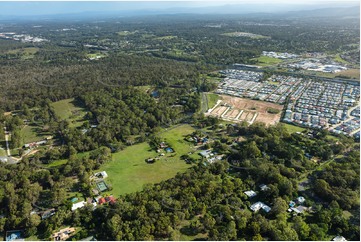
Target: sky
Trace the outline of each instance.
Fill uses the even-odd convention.
[[[0,15],[11,15],[15,16],[34,15],[47,15],[73,13],[92,12],[121,11],[144,10],[161,10],[181,8],[196,8],[211,7],[225,5],[238,5],[242,4],[249,5],[249,4],[262,6],[267,5],[281,4],[292,5],[300,4],[304,5],[325,4],[326,7],[331,6],[335,3],[341,3],[354,2],[357,6],[359,1],[346,1],[338,0],[340,1],[320,0],[273,0],[245,0],[231,1],[227,0],[223,1],[202,0],[194,1],[147,1],[142,1],[134,0],[132,1],[0,1]]]

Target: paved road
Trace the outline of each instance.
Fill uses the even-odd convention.
[[[344,123],[349,121],[355,118],[354,116],[351,116],[351,112],[355,109],[361,104],[357,103],[357,105],[347,111],[347,115],[350,117],[344,121],[341,122],[341,123],[334,125],[330,126],[328,130],[330,130],[330,131],[336,128]],[[355,130],[350,134],[355,133],[361,129],[357,129]]]

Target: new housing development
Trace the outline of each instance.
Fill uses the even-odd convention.
[[[285,105],[282,121],[306,127],[323,129],[327,129],[332,132],[339,134],[343,134],[358,137],[360,133],[360,108],[359,104],[360,94],[360,89],[359,82],[353,81],[345,81],[337,79],[305,78],[281,75],[273,75],[268,78],[264,78],[264,72],[233,69],[228,69],[219,72],[226,76],[219,85],[215,93],[276,103]]]

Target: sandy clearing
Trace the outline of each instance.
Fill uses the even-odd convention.
[[[224,106],[219,106],[221,107],[218,107],[214,110],[213,110],[211,114],[213,115],[220,116],[224,113],[223,112],[228,108]]]
[[[232,118],[234,119],[239,113],[240,111],[236,109],[232,109],[234,110],[230,110],[226,113],[225,117]]]
[[[223,95],[221,95],[222,100],[222,104],[227,104],[233,108],[227,112],[224,116],[225,120],[235,119],[240,113],[243,109],[243,113],[238,117],[238,122],[243,121],[251,121],[256,113],[257,116],[254,122],[262,122],[268,125],[272,125],[278,123],[280,119],[283,107],[283,105],[262,101],[248,99]],[[224,112],[228,108],[225,106],[219,106],[214,109],[210,115],[212,116],[216,116],[220,117]],[[278,114],[273,114],[266,112],[270,108],[276,109],[280,111]]]

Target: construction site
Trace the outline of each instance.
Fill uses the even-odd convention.
[[[215,106],[208,110],[205,114],[207,116],[214,116],[226,121],[237,122],[247,121],[250,125],[251,124],[257,121],[263,122],[269,125],[275,124],[280,121],[283,106],[278,104],[260,101],[241,98],[224,95],[222,95],[220,100],[218,100]]]

